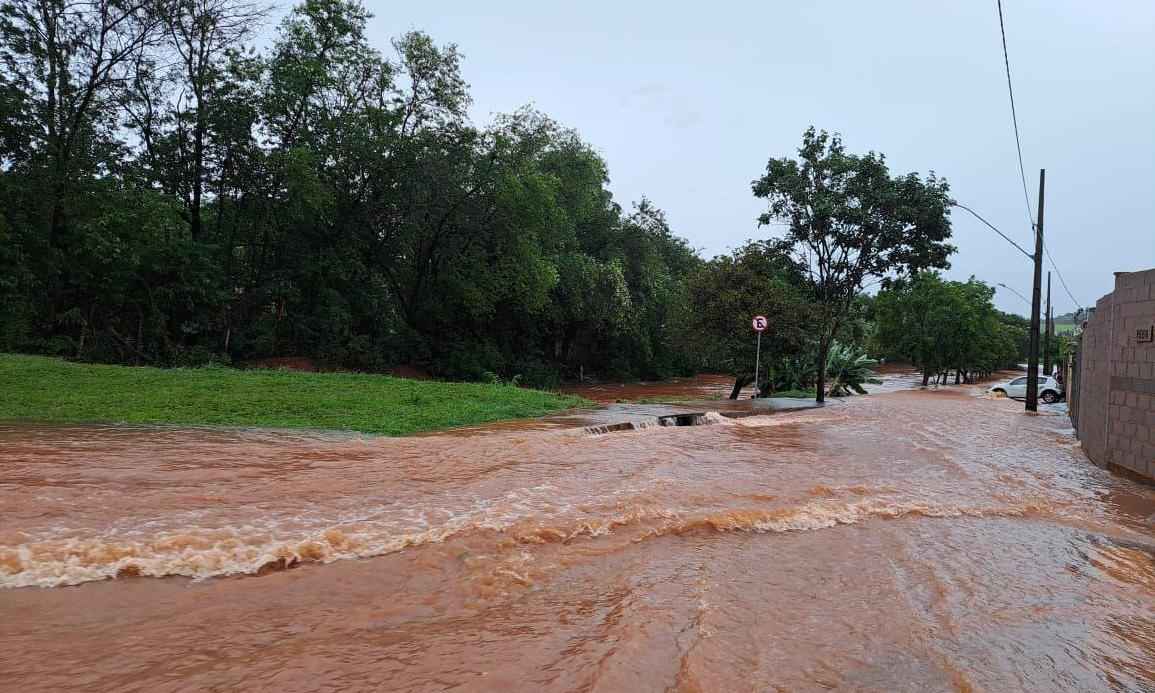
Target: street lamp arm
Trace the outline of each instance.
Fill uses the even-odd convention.
[[[1016,290],[1002,283],[999,283],[996,285],[1007,290],[1013,293],[1030,306],[1032,302]]]

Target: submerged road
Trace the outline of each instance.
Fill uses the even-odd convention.
[[[0,689],[16,691],[342,690],[747,691],[1153,691],[1155,679],[1155,491],[1089,465],[1061,415],[1024,416],[1020,403],[982,398],[975,387],[857,397],[821,409],[731,420],[718,417],[713,425],[589,435],[580,429],[520,430],[507,424],[486,432],[401,439],[99,427],[0,427]]]

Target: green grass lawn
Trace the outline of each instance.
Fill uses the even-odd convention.
[[[219,368],[189,369],[165,369],[84,364],[40,357],[0,353],[0,420],[21,420],[239,426],[348,430],[387,435],[400,435],[540,415],[589,403],[580,398],[509,386],[410,380],[377,375],[345,373],[317,373]]]
[[[771,395],[772,397],[785,398],[812,399],[816,398],[816,391],[813,389],[809,389],[805,390],[785,390],[776,392]]]

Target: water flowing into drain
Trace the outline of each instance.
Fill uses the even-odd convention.
[[[585,427],[584,432],[590,435],[603,435],[615,432],[643,430],[658,427],[682,427],[708,425],[719,422],[726,415],[715,412],[694,412],[684,413],[680,412],[655,416],[650,418],[589,426]]]

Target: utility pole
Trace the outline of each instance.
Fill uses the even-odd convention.
[[[1043,366],[1044,376],[1049,376],[1052,371],[1051,350],[1053,318],[1052,314],[1051,291],[1051,272],[1047,271],[1047,284],[1046,305],[1043,342]]]
[[[1028,357],[1028,376],[1026,406],[1027,411],[1038,412],[1038,395],[1041,286],[1044,222],[1045,169],[1040,169],[1035,251],[1034,256],[1034,271]]]

